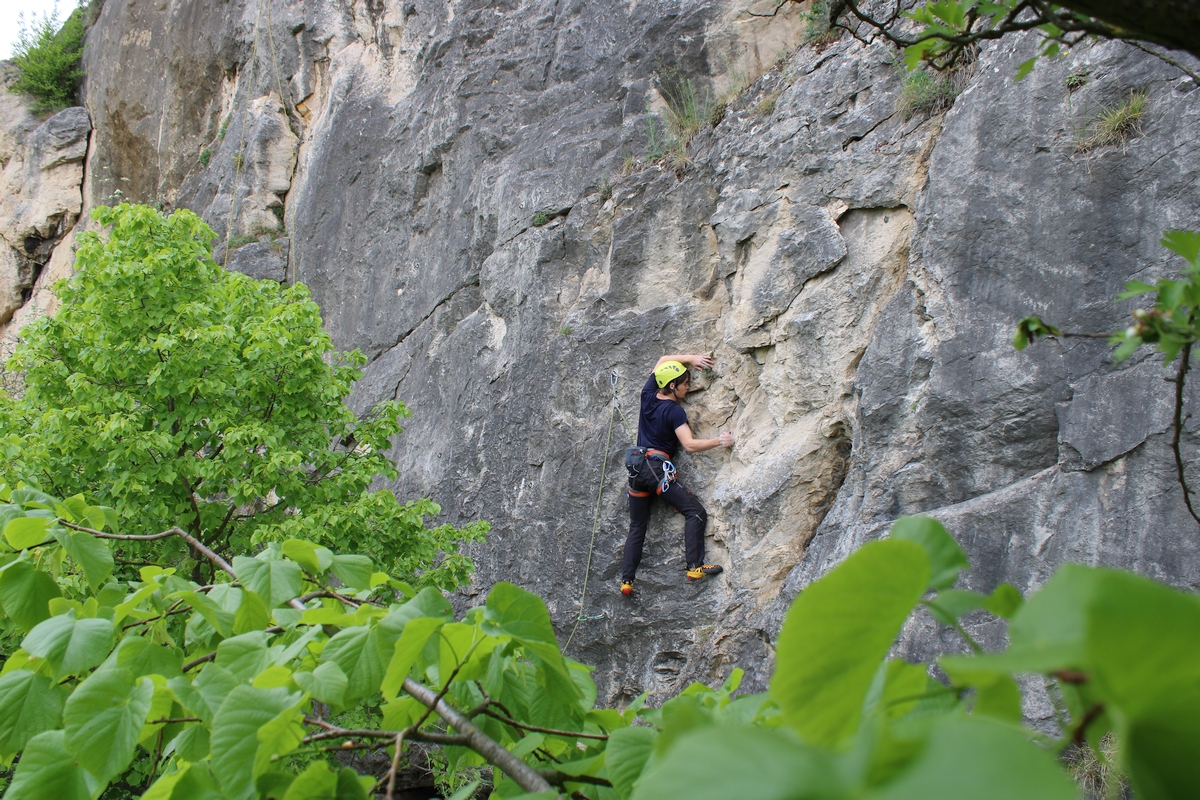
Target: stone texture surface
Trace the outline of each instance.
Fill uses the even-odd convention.
[[[1032,39],[1004,40],[986,49],[949,113],[904,119],[895,110],[903,79],[884,43],[801,44],[804,23],[793,3],[773,19],[748,16],[746,6],[702,0],[639,3],[242,0],[108,0],[88,40],[86,104],[96,124],[86,194],[91,203],[122,196],[196,208],[225,240],[283,230],[285,239],[230,248],[229,266],[258,276],[307,282],[339,346],[361,348],[371,359],[353,401],[361,411],[386,398],[401,397],[415,413],[397,444],[400,495],[432,495],[447,521],[492,520],[490,540],[474,549],[478,580],[458,599],[465,605],[503,579],[543,594],[572,657],[595,664],[603,701],[676,691],[691,679],[718,681],[734,663],[748,669],[747,688],[762,687],[771,667],[771,643],[794,594],[903,513],[930,512],[947,522],[973,556],[969,586],[986,590],[1003,580],[1031,590],[1067,559],[1129,567],[1182,586],[1200,583],[1200,532],[1184,511],[1169,448],[1170,401],[1159,361],[1147,353],[1114,367],[1102,341],[1041,342],[1020,354],[1008,342],[1017,319],[1036,312],[1068,329],[1102,331],[1121,326],[1132,304],[1110,302],[1127,278],[1167,275],[1179,266],[1156,241],[1170,227],[1199,227],[1198,88],[1173,67],[1117,42],[1083,46],[1014,84],[1015,66],[1032,54]],[[627,514],[618,460],[644,378],[661,353],[713,352],[715,370],[698,377],[687,409],[698,436],[732,431],[736,447],[679,459],[682,478],[710,507],[709,558],[727,566],[721,579],[697,586],[683,580],[682,521],[657,511],[632,602],[614,591]],[[699,134],[677,171],[647,162],[649,124],[666,110],[657,81],[674,70],[729,102],[718,125]],[[1143,133],[1122,146],[1076,151],[1097,111],[1141,88],[1149,98]],[[911,658],[962,648],[952,632],[918,616],[897,648]],[[588,596],[578,605],[599,504]],[[1071,94],[1063,79],[1086,66],[1091,81]],[[1191,420],[1183,447],[1191,466],[1200,446]],[[979,620],[976,633],[997,645],[1004,630]],[[1033,718],[1046,709],[1033,685],[1025,701]]]
[[[69,108],[45,119],[35,116],[29,99],[7,90],[17,73],[4,64],[0,78],[0,177],[0,324],[7,326],[14,313],[29,299],[30,293],[60,240],[74,225],[82,209],[83,160],[87,152],[91,122],[87,111],[82,107]]]

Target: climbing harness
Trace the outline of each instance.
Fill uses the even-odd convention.
[[[563,649],[565,655],[581,622],[598,620],[605,617],[604,613],[589,616],[583,613],[594,550],[595,541],[600,519],[601,504],[605,483],[613,430],[616,419],[619,417],[628,435],[632,438],[633,434],[621,408],[617,393],[618,376],[615,371],[610,374],[609,378],[612,395],[610,403],[610,416],[604,452],[604,458],[598,491],[581,595],[579,601],[579,614]]]

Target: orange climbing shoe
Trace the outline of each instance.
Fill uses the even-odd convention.
[[[623,595],[627,597],[631,596],[633,592],[633,581],[623,581],[620,586],[620,590]]]
[[[705,564],[689,567],[686,573],[687,579],[691,581],[700,580],[712,575],[720,574],[724,569],[718,565]]]

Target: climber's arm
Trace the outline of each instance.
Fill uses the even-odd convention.
[[[675,433],[681,445],[689,454],[702,452],[719,447],[730,447],[734,442],[733,436],[728,433],[721,433],[718,437],[709,439],[695,439],[689,425],[685,423],[675,428]]]
[[[661,357],[655,364],[655,370],[664,363],[668,361],[677,361],[691,368],[705,369],[710,367],[714,364],[713,360],[710,356],[698,354],[669,354]]]

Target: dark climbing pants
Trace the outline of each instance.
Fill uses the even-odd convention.
[[[686,562],[689,567],[702,564],[705,552],[704,537],[707,520],[707,513],[697,498],[677,481],[671,484],[669,489],[661,495],[657,495],[652,487],[649,495],[641,497],[629,494],[630,522],[629,533],[625,544],[622,577],[626,581],[632,581],[642,557],[648,522],[656,498],[660,497],[685,517],[684,537]],[[635,491],[640,488],[641,483],[636,482]]]

